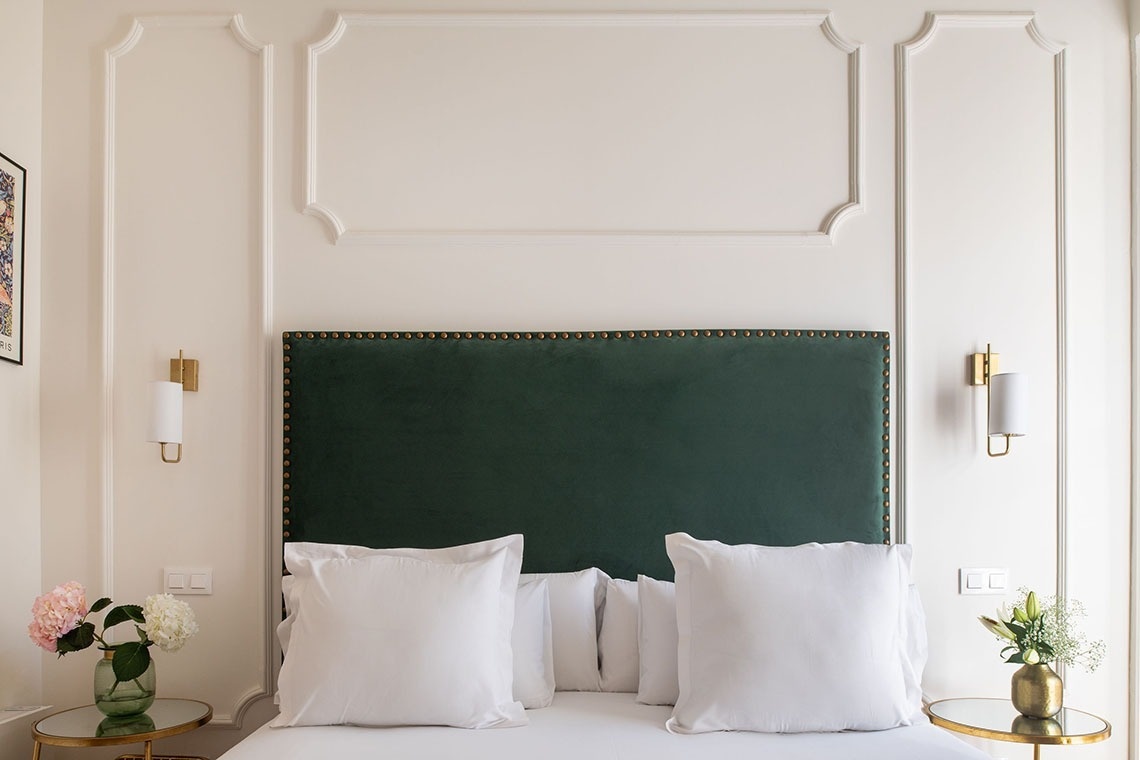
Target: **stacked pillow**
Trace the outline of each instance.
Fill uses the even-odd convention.
[[[908,655],[911,650],[908,618],[910,547],[847,543],[788,547],[730,546],[714,541],[699,541],[683,533],[666,536],[666,549],[676,571],[677,669],[680,694],[666,728],[677,733],[735,730],[771,732],[808,732],[886,729],[910,723],[919,708],[917,675]]]
[[[476,728],[525,724],[524,706],[513,697],[513,635],[523,536],[513,536],[440,550],[384,549],[315,544],[288,544],[285,549],[285,563],[293,578],[285,593],[288,615],[281,625],[285,658],[279,677],[280,714],[271,722],[273,726],[348,724],[378,726],[418,724]]]
[[[919,710],[926,643],[921,608],[910,580],[910,547],[858,544],[808,544],[795,547],[731,546],[678,533],[666,536],[666,549],[676,571],[676,584],[639,575],[637,582],[610,578],[596,567],[575,572],[521,575],[522,535],[443,549],[372,549],[343,545],[287,543],[284,562],[292,574],[281,581],[287,613],[278,630],[285,659],[279,680],[281,712],[273,726],[349,723],[360,725],[448,725],[473,728],[523,725],[524,709],[549,706],[555,690],[636,692],[639,703],[675,705],[666,728],[676,733],[734,730],[792,732],[884,729],[909,723]]]

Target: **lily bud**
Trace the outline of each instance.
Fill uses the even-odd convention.
[[[1026,611],[1019,607],[1015,607],[1013,610],[1013,615],[1016,621],[1021,623],[1025,623],[1029,622],[1031,616],[1028,615]]]
[[[1040,610],[1037,598],[1035,592],[1030,591],[1027,597],[1025,605],[1025,610],[1027,615],[1030,620],[1036,620],[1040,615]]]
[[[1003,622],[981,615],[978,619],[990,632],[1002,638],[1012,641],[1016,641],[1016,636],[1007,628]]]
[[[1038,664],[1041,659],[1039,653],[1034,649],[1030,649],[1023,653],[1023,659],[1026,664]]]

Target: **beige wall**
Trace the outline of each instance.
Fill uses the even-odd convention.
[[[0,707],[41,703],[41,678],[39,659],[26,635],[27,615],[34,597],[40,593],[40,422],[39,393],[41,366],[41,248],[40,197],[43,180],[41,156],[42,1],[38,0],[0,0],[0,24],[5,37],[0,93],[4,116],[0,120],[0,151],[27,169],[27,224],[25,237],[23,366],[0,361],[0,454],[3,494],[0,498],[0,550],[4,579],[0,586]],[[13,760],[30,756],[29,723],[26,719],[0,723],[0,760]]]
[[[241,0],[241,22],[202,15],[190,0],[157,0],[136,20],[136,3],[47,0],[44,51],[45,228],[43,406],[43,585],[78,578],[127,602],[158,590],[163,564],[212,565],[214,596],[191,598],[204,630],[182,653],[159,658],[161,691],[207,698],[223,725],[169,743],[171,749],[215,753],[269,715],[271,655],[267,637],[279,493],[279,333],[285,329],[525,329],[690,326],[775,326],[889,329],[895,334],[895,429],[905,427],[906,447],[894,447],[896,524],[905,523],[931,625],[930,697],[1005,693],[1010,672],[975,619],[1002,599],[956,595],[956,569],[968,565],[1009,566],[1015,581],[1051,593],[1059,579],[1090,608],[1089,629],[1109,642],[1109,659],[1096,675],[1069,674],[1070,703],[1107,716],[1119,729],[1111,742],[1072,754],[1126,757],[1128,617],[1129,182],[1128,21],[1124,0],[1039,0],[1035,19],[993,0],[927,24],[924,7],[907,0],[835,0],[831,19],[784,12],[817,10],[806,0],[722,4],[747,13],[730,26],[685,13],[645,16],[617,26],[611,11],[644,9],[619,0],[594,5],[586,19],[557,16],[555,3],[529,3],[486,26],[446,13],[401,20],[336,15],[335,3]],[[965,385],[965,356],[989,340],[1010,368],[1032,373],[1034,428],[1006,460],[987,459],[981,434],[983,395]],[[186,461],[171,468],[142,440],[143,382],[159,378],[180,347],[202,362],[202,390],[186,398]],[[61,705],[86,701],[92,663],[82,655],[43,663],[44,698]],[[362,1],[353,11],[426,10],[443,4]],[[674,1],[653,8],[680,12],[701,6]],[[896,109],[896,74],[906,87]]]

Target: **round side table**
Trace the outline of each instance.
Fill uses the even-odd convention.
[[[1031,719],[1019,714],[1008,699],[970,698],[955,698],[936,701],[924,707],[924,711],[935,725],[960,733],[993,740],[1032,744],[1034,760],[1039,760],[1041,745],[1063,745],[1086,744],[1102,741],[1111,735],[1111,725],[1102,718],[1079,710],[1064,708],[1052,719]]]
[[[212,706],[196,700],[158,698],[146,712],[140,715],[114,718],[105,716],[93,705],[70,709],[50,715],[36,722],[32,728],[34,743],[32,760],[39,760],[42,745],[69,747],[101,747],[143,742],[145,760],[159,760],[152,753],[152,741],[188,732],[206,724],[212,718]]]

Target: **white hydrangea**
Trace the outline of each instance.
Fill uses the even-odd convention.
[[[147,597],[143,606],[143,612],[146,622],[144,627],[147,637],[165,651],[171,652],[179,650],[191,636],[197,633],[199,629],[192,609],[187,603],[176,599],[171,594],[156,594]]]

